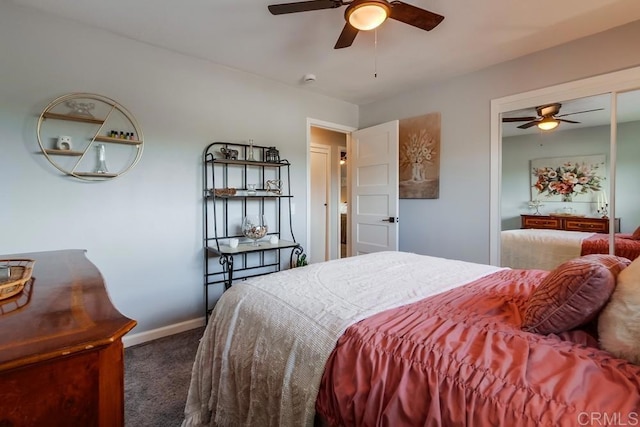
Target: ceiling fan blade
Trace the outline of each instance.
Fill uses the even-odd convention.
[[[538,124],[539,120],[535,120],[528,123],[526,123],[517,127],[520,129],[527,129]]]
[[[341,7],[343,4],[341,0],[311,0],[309,1],[269,5],[268,7],[269,11],[274,15],[293,13],[326,9]]]
[[[502,122],[506,123],[511,122],[515,122],[530,121],[535,120],[538,118],[534,116],[529,116],[531,117],[504,117],[502,118]]]
[[[397,0],[390,2],[391,8],[390,18],[400,21],[424,30],[429,31],[436,27],[444,18],[444,16],[431,12]]]
[[[580,122],[564,119],[558,119],[556,115],[556,119],[559,121],[569,123],[575,124],[579,124]]]
[[[358,29],[355,28],[348,23],[346,23],[333,49],[338,49],[345,48],[351,46],[355,39],[358,33]]]
[[[571,115],[584,113],[598,111],[605,110],[602,108],[597,108],[599,109],[594,109],[581,111],[577,112],[569,113],[555,116],[556,118],[563,117]]]

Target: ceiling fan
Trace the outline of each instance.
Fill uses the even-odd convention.
[[[562,105],[563,104],[557,103],[536,107],[537,117],[503,117],[502,122],[517,122],[526,121],[527,123],[516,127],[523,129],[527,129],[533,126],[537,126],[543,130],[551,130],[555,128],[562,122],[577,124],[580,122],[560,118],[572,115],[603,110],[603,108],[593,109],[559,115],[558,114]]]
[[[302,12],[325,9],[337,8],[346,5],[345,16],[346,23],[333,49],[339,49],[351,46],[360,30],[371,30],[376,28],[389,18],[405,23],[424,30],[429,31],[436,27],[444,18],[444,16],[425,10],[397,0],[390,1],[384,0],[354,0],[350,1],[336,0],[311,0],[299,2],[269,5],[268,9],[274,15]]]

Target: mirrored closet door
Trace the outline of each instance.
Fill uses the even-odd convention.
[[[566,259],[589,253],[613,253],[619,249],[621,236],[632,234],[640,224],[640,192],[634,190],[633,185],[640,182],[640,92],[640,67],[492,101],[492,173],[490,259],[492,264],[518,268],[532,268],[551,269]]]

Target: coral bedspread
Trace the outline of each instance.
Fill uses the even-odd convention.
[[[631,234],[616,233],[614,242],[616,255],[632,260],[640,256],[640,240],[635,240],[631,239]],[[608,253],[609,243],[609,235],[596,234],[582,241],[581,255],[597,254]]]
[[[343,332],[351,325],[374,314],[421,300],[426,297],[461,286],[500,270],[499,267],[398,252],[379,252],[291,269],[237,283],[224,293],[216,305],[200,343],[194,364],[185,413],[184,427],[219,426],[275,426],[313,426],[317,393],[326,362]]]
[[[545,336],[521,331],[521,315],[527,298],[548,272],[537,270],[503,270],[466,285],[411,304],[382,312],[349,327],[339,341],[327,363],[315,408],[323,419],[334,425],[365,426],[444,426],[463,425],[486,426],[516,426],[638,425],[640,418],[640,367],[614,358],[608,353],[598,349],[596,340],[585,331],[577,330],[562,334]]]

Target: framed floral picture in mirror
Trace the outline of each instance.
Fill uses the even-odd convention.
[[[597,201],[599,196],[605,192],[607,179],[606,155],[597,155],[548,158],[531,160],[531,200],[540,200],[564,202],[592,202]]]

